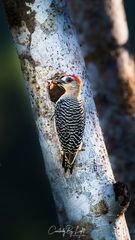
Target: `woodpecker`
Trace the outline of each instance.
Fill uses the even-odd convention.
[[[55,118],[56,129],[57,131],[63,155],[62,165],[66,173],[69,168],[71,174],[73,169],[73,168],[76,157],[79,150],[81,146],[84,132],[85,122],[85,113],[84,102],[81,96],[82,85],[82,81],[78,76],[72,75],[66,75],[62,77],[60,77],[57,81],[58,85],[64,89],[65,90],[64,94],[60,97],[56,103],[54,116]]]

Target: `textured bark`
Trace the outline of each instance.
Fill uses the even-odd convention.
[[[106,144],[109,154],[113,169],[117,179],[128,183],[131,191],[131,204],[127,216],[130,231],[134,240],[135,238],[135,233],[134,229],[135,219],[135,193],[134,189],[135,183],[135,168],[134,164],[135,154],[135,126],[134,122],[135,110],[135,65],[133,57],[128,53],[128,31],[123,2],[124,1],[114,0],[109,1],[105,0],[85,0],[86,5],[81,1],[76,0],[74,1],[70,1],[71,8],[71,12],[79,34],[79,40],[82,47],[82,51],[84,56],[89,76],[93,75],[91,83],[95,93],[95,99],[98,110],[101,126],[103,130]]]
[[[22,67],[25,77],[26,84],[30,97],[33,110],[39,133],[39,137],[41,146],[45,161],[46,171],[50,181],[60,223],[65,225],[68,224],[84,228],[85,239],[102,240],[100,239],[113,240],[115,239],[124,240],[130,239],[124,216],[120,215],[121,209],[114,193],[113,184],[115,182],[107,154],[99,124],[91,92],[90,84],[87,78],[84,63],[72,24],[68,15],[67,7],[65,1],[53,0],[43,0],[27,1],[17,1],[7,0],[6,7],[10,27],[13,37],[21,62]],[[47,79],[53,76],[57,72],[73,73],[80,76],[83,80],[83,95],[85,99],[86,111],[86,124],[84,137],[84,141],[86,148],[84,152],[80,152],[77,158],[74,169],[73,174],[64,173],[61,164],[61,157],[58,140],[54,125],[54,120],[51,119],[54,109],[54,105],[49,98],[47,88]]]
[[[92,0],[90,1],[86,0],[86,4],[79,0],[80,4],[71,2],[72,7],[73,11],[72,15],[75,17],[75,12],[80,14],[80,9],[82,9],[81,15],[75,19],[77,24],[78,24],[79,30],[83,31],[85,39],[84,41],[90,45],[84,53],[87,62],[96,64],[100,72],[101,93],[105,92],[104,93],[109,100],[110,101],[117,101],[117,104],[123,104],[127,107],[128,111],[135,112],[135,86],[134,88],[135,80],[135,66],[134,62],[132,58],[129,54],[127,50],[128,35],[128,31],[126,19],[123,5],[121,0],[100,0]],[[73,6],[77,6],[77,9]]]

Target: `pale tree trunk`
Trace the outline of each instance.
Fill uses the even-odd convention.
[[[128,50],[129,40],[129,36],[123,1],[119,0],[95,0],[91,1],[87,0],[85,2],[76,0],[74,1],[70,1],[72,14],[79,34],[79,40],[81,45],[87,68],[88,75],[92,76],[90,72],[94,73],[91,83],[95,91],[95,99],[98,110],[100,122],[104,133],[105,140],[116,178],[122,181],[127,182],[131,190],[131,196],[132,200],[127,216],[129,225],[133,238],[135,238],[134,224],[135,222],[135,194],[134,190],[135,180],[135,166],[134,162],[135,156],[135,108],[135,65],[133,57]]]
[[[107,154],[97,116],[89,82],[86,75],[85,67],[80,48],[76,39],[76,35],[69,17],[67,7],[65,1],[53,0],[46,0],[24,1],[14,1],[10,0],[6,2],[6,8],[10,27],[13,37],[20,59],[34,114],[39,133],[40,142],[45,162],[46,171],[51,185],[59,219],[60,225],[65,225],[69,224],[83,228],[85,236],[84,239],[102,240],[100,239],[113,240],[115,239],[124,240],[130,239],[124,215],[119,216],[121,209],[119,203],[116,199],[113,188],[113,183],[115,182]],[[75,165],[72,175],[63,171],[61,164],[61,157],[58,140],[54,125],[54,121],[52,117],[54,109],[54,105],[50,100],[47,89],[47,79],[53,76],[57,72],[65,72],[69,74],[73,73],[80,76],[83,80],[83,97],[85,98],[86,114],[86,124],[84,137],[85,151],[79,153]]]

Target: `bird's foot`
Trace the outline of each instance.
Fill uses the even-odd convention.
[[[84,142],[82,142],[79,148],[79,151],[85,151],[86,149],[86,144],[85,146]]]
[[[55,113],[53,113],[50,118],[51,121],[54,119]]]

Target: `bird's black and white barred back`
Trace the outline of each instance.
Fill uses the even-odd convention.
[[[82,142],[83,134],[84,134],[85,120],[85,116],[84,103],[82,99],[80,97],[79,101],[77,98],[69,96],[64,96],[63,94],[63,97],[59,99],[57,103],[56,102],[55,113],[55,122],[58,135],[63,153],[63,166],[66,172],[68,168],[72,174],[72,171],[76,155],[79,149],[79,147]]]

